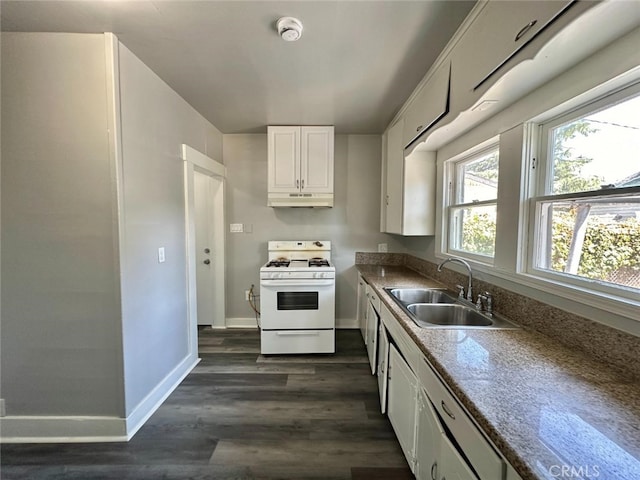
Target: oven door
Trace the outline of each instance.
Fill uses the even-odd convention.
[[[261,280],[260,291],[261,326],[262,330],[285,329],[293,330],[304,329],[335,328],[335,279],[323,279],[267,280]]]

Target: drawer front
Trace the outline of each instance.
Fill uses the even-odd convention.
[[[335,329],[327,330],[262,330],[261,335],[261,354],[295,354],[318,353],[335,353]]]
[[[367,296],[369,300],[373,305],[377,312],[380,312],[381,305],[380,300],[378,295],[375,291],[371,286],[367,284],[366,289],[367,287]]]
[[[421,357],[418,369],[418,377],[436,410],[445,423],[478,474],[481,480],[498,480],[504,478],[504,463],[483,435],[473,423],[462,407],[438,377],[425,358]]]
[[[419,350],[409,335],[400,324],[393,314],[383,304],[381,315],[382,321],[399,350],[407,362],[410,368],[417,374],[417,369],[421,355]]]

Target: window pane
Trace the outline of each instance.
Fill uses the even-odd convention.
[[[496,205],[484,205],[476,207],[456,208],[451,210],[450,245],[451,249],[460,250],[479,255],[493,257],[494,253],[496,229]]]
[[[481,156],[477,157],[472,160],[460,162],[456,164],[456,175],[458,187],[457,203],[471,203],[475,201],[493,200],[497,198],[498,174],[498,149]]]
[[[536,264],[538,268],[575,275],[581,277],[640,289],[640,195],[623,197],[599,197],[570,201],[556,201],[540,202],[542,217],[542,226],[541,243]]]
[[[551,194],[558,194],[597,190],[603,187],[624,187],[640,185],[640,99],[640,95],[605,109],[552,129],[550,143],[553,173]]]

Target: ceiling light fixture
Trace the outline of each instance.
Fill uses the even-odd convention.
[[[303,26],[301,21],[293,17],[283,17],[278,20],[276,25],[278,32],[282,39],[289,42],[293,41],[297,41],[302,35]]]

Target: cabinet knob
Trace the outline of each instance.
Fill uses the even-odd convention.
[[[514,41],[519,41],[537,22],[537,20],[532,20],[519,31],[515,37]]]
[[[211,263],[209,259],[204,260],[203,262],[205,265],[209,265]]]

